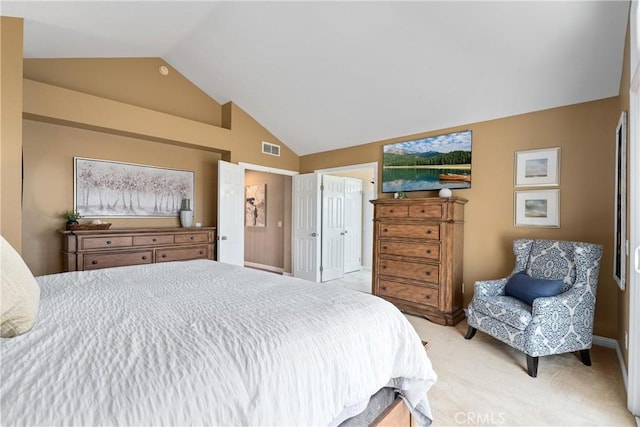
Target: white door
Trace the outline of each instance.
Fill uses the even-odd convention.
[[[321,262],[321,222],[320,202],[321,192],[321,176],[313,173],[294,176],[292,184],[293,190],[292,200],[293,246],[292,251],[293,257],[292,264],[293,276],[315,282],[321,282],[321,274],[320,270]]]
[[[347,273],[360,270],[362,266],[361,258],[362,254],[362,180],[351,178],[344,178],[345,197],[344,208],[344,273]]]
[[[322,273],[321,277],[323,282],[340,278],[344,276],[344,212],[345,190],[345,178],[328,175],[322,175],[322,245],[321,249],[322,255]]]
[[[217,230],[218,239],[217,246],[217,258],[219,262],[244,266],[244,186],[245,172],[242,166],[219,160],[218,165],[218,197]]]

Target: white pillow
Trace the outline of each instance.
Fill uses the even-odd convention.
[[[40,289],[38,284],[31,272],[15,249],[0,235],[0,336],[6,338],[22,334],[30,330],[35,322],[39,308],[40,294]]]

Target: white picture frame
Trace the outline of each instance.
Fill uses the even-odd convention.
[[[613,269],[613,276],[620,290],[625,290],[626,268],[626,247],[627,235],[626,212],[626,156],[627,134],[627,113],[623,110],[616,128],[616,156],[615,179],[614,206],[614,246]]]
[[[514,208],[515,212],[514,217],[514,225],[526,227],[539,227],[560,228],[560,208],[559,210],[560,192],[559,188],[550,190],[536,190],[514,191]]]
[[[560,181],[560,147],[520,151],[515,153],[514,184],[516,187],[537,186],[558,186]]]

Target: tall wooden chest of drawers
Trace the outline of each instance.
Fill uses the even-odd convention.
[[[70,231],[62,230],[63,238],[63,268],[65,272],[97,269],[111,267],[197,259],[214,259],[215,227],[202,227],[200,228],[125,228],[105,230],[82,230]]]
[[[374,238],[373,293],[393,303],[403,312],[421,316],[441,325],[455,325],[464,318],[462,293],[463,263],[464,206],[467,200],[455,197],[449,198],[434,197],[415,199],[383,199],[373,200],[374,208]]]

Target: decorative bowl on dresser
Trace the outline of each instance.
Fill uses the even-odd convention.
[[[464,205],[468,200],[456,197],[445,198],[428,198],[402,199],[380,199],[371,201],[374,205],[374,255],[372,292],[396,305],[403,312],[424,317],[436,323],[444,325],[455,325],[464,318],[462,295],[463,265]]]
[[[88,270],[111,267],[196,259],[214,259],[215,227],[198,227],[196,228],[121,228],[105,230],[59,230],[63,237],[63,268],[64,272]]]

